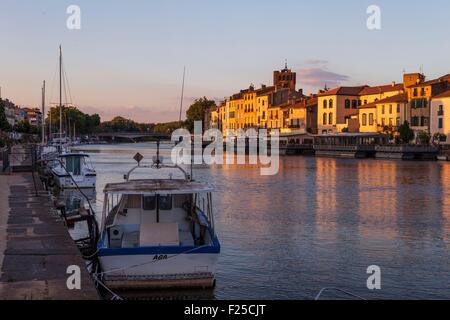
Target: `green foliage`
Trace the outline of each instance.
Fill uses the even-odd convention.
[[[410,128],[409,123],[405,121],[402,125],[399,126],[398,130],[400,137],[401,141],[405,143],[409,143],[410,141],[414,139],[414,131]]]
[[[418,134],[418,138],[421,144],[427,144],[429,143],[431,138],[430,134],[425,131],[420,131]]]
[[[40,132],[40,127],[34,126],[32,126],[29,122],[25,120],[21,120],[21,121],[17,123],[14,127],[14,131],[21,133],[28,134],[39,134]]]
[[[4,100],[0,99],[0,130],[5,131],[11,131],[11,127],[8,121],[7,120],[5,112],[5,104]]]
[[[74,126],[77,134],[88,134],[96,131],[100,125],[100,116],[97,114],[89,115],[84,113],[75,107],[72,106],[68,107],[63,107],[62,111],[63,117],[63,131],[68,131],[69,121],[72,135]],[[59,132],[59,125],[60,111],[59,107],[52,107],[49,111],[46,120],[46,126],[50,125],[50,117],[51,119],[52,132]]]
[[[181,126],[180,122],[176,121],[175,122],[161,123],[157,124],[153,127],[153,131],[154,133],[167,134],[167,133],[170,134],[175,130],[181,127]]]
[[[150,132],[154,126],[151,124],[136,123],[135,121],[118,116],[109,121],[100,124],[100,130],[104,132]]]
[[[197,99],[189,108],[186,113],[187,119],[185,124],[186,124],[187,129],[191,131],[192,132],[194,128],[194,122],[197,121],[203,121],[206,111],[216,106],[215,101],[213,100],[209,100],[205,97],[198,99]]]
[[[435,133],[433,136],[433,142],[438,143],[438,144],[442,142],[446,142],[447,138],[447,135],[439,133]]]

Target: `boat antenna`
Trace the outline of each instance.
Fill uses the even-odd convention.
[[[182,88],[181,95],[180,106],[179,119],[179,123],[181,123],[182,116],[183,102],[184,98],[184,94],[185,78],[186,68],[184,65],[183,71]]]
[[[45,145],[45,107],[45,91],[46,83],[44,79],[42,89],[42,126],[41,124],[42,137],[41,141],[42,145]]]
[[[62,48],[60,44],[59,49],[59,106],[60,112],[59,116],[60,124],[60,130],[59,134],[60,140],[60,147],[62,150]]]
[[[160,168],[161,163],[159,155],[160,155],[160,139],[158,138],[156,142],[157,146],[157,152],[155,164],[156,164],[156,168]]]

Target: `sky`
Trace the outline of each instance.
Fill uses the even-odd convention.
[[[57,75],[58,46],[62,44],[65,68],[70,86],[72,102],[85,112],[99,113],[104,121],[120,115],[142,122],[158,122],[178,120],[180,104],[183,67],[186,66],[184,110],[197,98],[205,96],[218,101],[250,85],[272,84],[272,70],[283,68],[286,59],[289,67],[297,72],[297,88],[303,88],[305,93],[315,93],[319,88],[343,85],[376,85],[402,81],[402,72],[418,72],[421,68],[429,80],[450,72],[450,2],[446,0],[421,1],[391,0],[304,1],[298,0],[221,0],[127,0],[0,0],[0,83],[3,98],[8,98],[22,106],[40,106],[41,82],[46,79],[48,103],[58,100]],[[81,10],[81,30],[69,30],[65,24],[69,16],[66,12],[69,5],[78,5]],[[381,10],[381,30],[369,30],[365,24],[370,15],[366,11],[370,5],[377,5]]]

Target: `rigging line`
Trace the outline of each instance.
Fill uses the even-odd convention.
[[[58,62],[57,60],[56,67],[54,70],[54,72],[52,80],[50,83],[50,97],[49,95],[50,100],[49,102],[50,106],[49,113],[51,110],[51,101],[52,101],[54,97],[53,96],[56,85],[56,77],[58,70]]]
[[[64,60],[63,63],[63,70],[65,82],[67,83],[67,88],[69,95],[70,100],[70,104],[73,104],[73,101],[71,91],[70,85],[66,69],[64,64]]]
[[[123,300],[123,298],[119,296],[119,295],[115,293],[110,289],[99,279],[98,278],[95,274],[94,272],[92,275],[95,281],[95,282],[99,284],[111,294],[114,296],[110,299],[112,300],[116,299],[121,300]]]

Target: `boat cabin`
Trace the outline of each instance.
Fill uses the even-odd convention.
[[[155,180],[135,180],[118,183],[111,183],[106,185],[104,191],[105,195],[102,222],[102,247],[111,249],[126,248],[173,246],[192,247],[212,245],[215,239],[211,200],[211,188],[206,184],[186,180],[168,179],[159,179]]]

